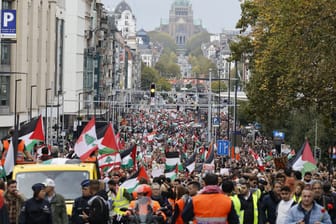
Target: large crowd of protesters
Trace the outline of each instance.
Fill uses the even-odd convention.
[[[283,224],[298,223],[303,224],[336,223],[336,174],[330,173],[325,164],[319,163],[316,169],[310,172],[295,171],[288,167],[277,167],[272,158],[265,160],[269,156],[276,156],[278,152],[274,148],[273,141],[261,135],[253,136],[252,140],[247,137],[248,133],[244,127],[237,126],[236,129],[242,133],[239,152],[235,151],[239,158],[234,156],[219,156],[215,154],[213,170],[204,170],[189,172],[185,169],[179,171],[177,177],[173,179],[162,175],[153,177],[150,172],[155,168],[153,164],[165,164],[165,152],[180,152],[182,166],[194,152],[198,152],[196,163],[201,165],[205,159],[201,155],[211,147],[208,140],[207,119],[206,114],[183,111],[161,110],[154,111],[144,110],[125,114],[117,130],[123,149],[135,144],[138,146],[138,163],[144,166],[148,173],[149,179],[141,178],[138,186],[131,193],[121,185],[128,179],[134,170],[130,169],[113,169],[103,181],[85,180],[81,183],[82,194],[75,200],[71,217],[67,220],[64,198],[57,193],[57,187],[51,178],[43,183],[36,183],[32,188],[34,195],[32,199],[26,199],[19,191],[14,180],[0,182],[1,193],[0,208],[1,224],[50,223],[72,223],[76,224],[89,223],[94,224],[117,223],[133,223],[124,217],[136,216],[139,212],[139,207],[143,201],[150,205],[150,212],[159,219],[143,221],[146,223],[192,223],[269,224]],[[232,129],[233,122],[228,122],[225,114],[221,113],[221,119],[220,130],[213,130],[218,139],[229,139],[226,135],[228,126]],[[68,158],[73,156],[73,143],[69,142],[66,150]],[[263,161],[263,168],[251,154],[251,150],[258,154]]]

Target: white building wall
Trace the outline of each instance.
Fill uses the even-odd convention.
[[[86,20],[88,17],[85,15],[92,13],[87,11],[91,9],[91,1],[81,0],[68,0],[65,4],[66,11],[65,12],[64,47],[64,78],[63,82],[64,96],[65,100],[64,105],[64,114],[76,114],[78,110],[78,94],[83,91],[83,69],[84,49],[86,46],[86,40],[84,37],[84,31],[87,29]]]
[[[135,37],[136,35],[136,21],[133,16],[132,12],[128,10],[124,10],[126,11],[123,11],[119,20],[117,20],[117,25],[116,23],[118,30],[120,30],[122,32],[122,36],[126,38],[127,40],[127,37]]]
[[[56,13],[56,1],[48,1],[31,0],[27,1],[12,1],[12,7],[17,10],[17,30],[16,43],[11,45],[11,62],[10,69],[11,73],[10,94],[10,114],[0,116],[0,127],[7,127],[14,126],[15,89],[15,83],[17,83],[17,99],[16,97],[17,112],[20,117],[19,121],[22,122],[29,119],[30,99],[32,98],[34,116],[43,112],[45,107],[46,88],[52,87],[55,69],[55,37],[54,33],[55,29]],[[31,96],[30,91],[32,85],[36,85]],[[52,98],[53,93],[51,90],[48,95]],[[15,82],[20,79],[21,81]]]
[[[133,62],[132,60],[128,60],[128,69],[127,80],[127,84],[126,88],[129,89],[131,89],[133,85],[133,80],[134,82],[133,77],[134,79],[133,74]]]

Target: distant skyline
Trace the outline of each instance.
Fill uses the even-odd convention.
[[[203,27],[207,29],[211,33],[220,33],[223,29],[230,30],[235,29],[236,24],[240,17],[241,12],[239,0],[191,0],[195,20],[201,20]],[[140,31],[141,27],[147,31],[153,30],[160,26],[161,19],[169,19],[169,11],[174,0],[124,0],[129,4],[136,19],[137,25],[136,29]],[[105,8],[112,9],[123,0],[101,0],[105,7]]]

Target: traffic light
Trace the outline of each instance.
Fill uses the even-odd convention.
[[[155,96],[155,85],[153,82],[150,87],[150,95],[153,99]]]

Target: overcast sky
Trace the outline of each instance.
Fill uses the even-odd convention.
[[[222,29],[234,29],[235,26],[240,17],[241,10],[240,9],[240,0],[192,0],[194,15],[194,19],[198,19],[202,20],[203,25],[210,33],[218,33],[222,31]],[[154,28],[159,27],[161,18],[165,19],[169,19],[169,11],[174,0],[126,0],[132,9],[132,11],[136,18],[137,22],[137,30],[143,28],[147,31],[153,30]],[[123,0],[101,0],[105,7],[110,9],[114,9],[116,5]]]

